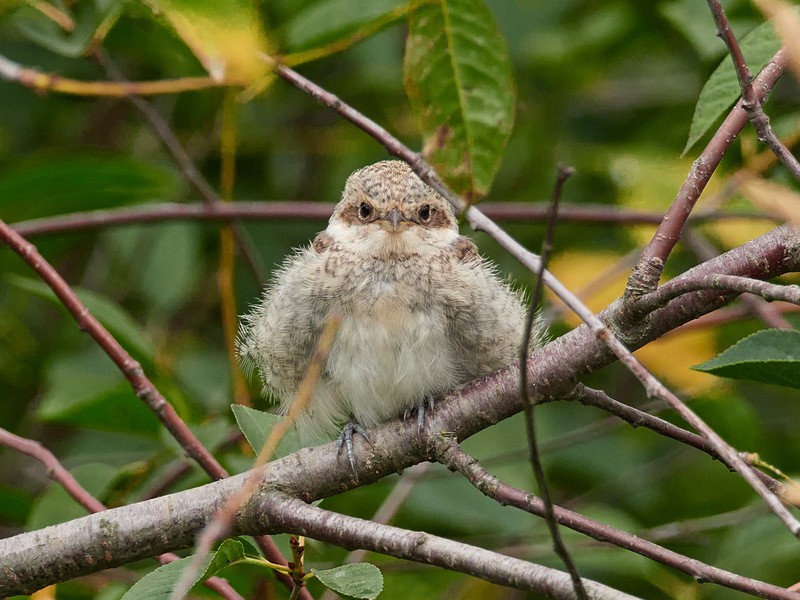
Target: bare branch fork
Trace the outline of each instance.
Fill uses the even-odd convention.
[[[733,64],[742,93],[742,107],[747,113],[760,141],[767,143],[774,154],[796,179],[800,182],[800,162],[792,154],[775,134],[771,127],[769,119],[762,107],[764,99],[755,93],[752,74],[746,62],[739,44],[732,30],[719,0],[707,0],[710,9],[716,23],[718,35],[725,43],[731,56]]]
[[[730,112],[694,163],[688,175],[671,206],[667,211],[629,279],[625,294],[632,301],[656,289],[668,257],[680,238],[683,229],[695,205],[721,160],[748,120],[748,113],[741,100]],[[754,89],[759,102],[763,101],[780,78],[788,62],[785,52],[781,49],[767,64],[756,79]]]

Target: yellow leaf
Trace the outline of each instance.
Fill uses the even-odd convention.
[[[719,378],[707,373],[692,370],[688,367],[707,361],[718,353],[712,328],[706,328],[670,333],[638,350],[634,354],[653,374],[669,386],[677,386],[683,393],[694,394],[713,389],[718,390],[726,385]]]
[[[780,184],[750,175],[741,175],[739,187],[741,193],[758,207],[770,214],[800,227],[800,194]]]
[[[265,54],[272,54],[267,37],[262,25],[262,19],[253,0],[146,0],[156,14],[163,14],[177,34],[192,51],[213,80],[247,86],[267,76],[269,66],[260,57]]]
[[[754,4],[769,18],[772,19],[775,30],[782,41],[789,60],[789,64],[796,76],[800,76],[800,18],[792,5],[782,0],[754,0]]]
[[[671,333],[649,344],[635,353],[637,357],[656,376],[670,385],[679,387],[681,391],[693,393],[720,386],[720,379],[707,373],[689,370],[690,366],[706,361],[716,355],[717,350],[712,329],[697,329],[684,332]],[[571,290],[596,314],[622,294],[633,263],[638,256],[638,252],[628,258],[609,253],[577,251],[556,255],[550,264],[550,270],[566,286]],[[560,300],[553,298],[553,307],[563,315],[564,321],[573,327],[580,324],[581,320],[570,311],[566,310]]]

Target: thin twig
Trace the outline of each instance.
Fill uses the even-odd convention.
[[[140,364],[134,360],[108,331],[90,312],[63,278],[39,253],[34,246],[8,226],[4,221],[0,220],[0,238],[32,268],[53,291],[61,302],[73,316],[81,330],[87,332],[108,355],[128,380],[137,396],[152,410],[189,455],[213,478],[220,479],[227,476],[227,472],[203,446],[145,374]]]
[[[694,163],[682,186],[649,243],[644,250],[638,264],[629,278],[626,290],[626,298],[633,300],[656,288],[669,255],[680,238],[684,226],[695,205],[721,160],[748,120],[748,114],[740,101],[728,115]],[[782,74],[787,64],[787,57],[783,51],[779,51],[767,64],[756,79],[757,98],[761,101],[767,96]]]
[[[524,410],[526,434],[528,442],[529,458],[537,485],[545,506],[545,518],[549,531],[554,551],[564,564],[571,578],[576,596],[579,600],[588,600],[579,572],[560,534],[553,512],[553,505],[537,444],[535,410],[529,394],[528,369],[520,369],[520,389]],[[548,214],[546,234],[542,244],[540,265],[527,314],[519,356],[520,364],[524,364],[529,354],[530,346],[530,338],[542,300],[544,275],[548,259],[552,251],[559,206],[564,183],[576,171],[572,167],[559,165]]]
[[[314,221],[327,220],[331,215],[335,204],[299,200],[295,201],[237,201],[233,203],[214,201],[202,205],[194,204],[171,203],[149,204],[72,213],[26,220],[11,224],[17,232],[26,237],[82,231],[121,225],[175,220],[228,221],[239,219],[283,221],[289,219]],[[637,211],[606,205],[561,205],[558,219],[563,222],[622,224],[658,224],[662,218],[661,213]],[[482,202],[481,209],[487,217],[501,222],[546,220],[549,203],[507,202],[498,203]],[[709,212],[693,214],[689,221],[698,222],[729,220],[757,220],[780,222],[779,218],[761,213],[747,212]]]
[[[717,460],[722,460],[712,444],[704,437],[689,431],[653,415],[628,405],[612,398],[603,391],[586,387],[582,384],[577,384],[573,395],[569,399],[578,401],[587,406],[593,406],[611,414],[635,427],[644,427],[661,435],[702,451]],[[797,501],[791,502],[784,485],[770,476],[752,467],[748,462],[748,466],[763,483],[767,486],[769,490],[789,503],[795,504]]]
[[[631,551],[690,575],[698,582],[710,582],[765,598],[785,600],[798,600],[798,595],[782,588],[717,568],[667,549],[656,544],[606,525],[564,508],[556,506],[554,512],[556,520],[562,525],[596,539]],[[482,493],[504,505],[510,505],[539,516],[544,516],[545,510],[542,500],[523,491],[506,484],[490,474],[473,458],[463,451],[453,439],[442,438],[439,457],[448,467],[461,473]]]
[[[793,329],[792,325],[781,313],[777,306],[770,304],[760,297],[749,294],[744,294],[740,297],[743,304],[747,306],[753,314],[769,327],[784,329]],[[689,228],[684,231],[682,242],[704,262],[713,258],[719,254],[710,242],[695,228]]]
[[[38,92],[56,92],[76,96],[105,97],[124,97],[132,94],[141,95],[149,95],[172,94],[187,91],[194,91],[230,85],[239,85],[243,82],[219,81],[209,77],[189,77],[177,79],[133,82],[98,81],[81,81],[26,68],[0,54],[0,78],[9,81],[17,82]]]
[[[763,99],[755,93],[751,73],[748,67],[738,42],[729,24],[719,0],[707,0],[717,27],[718,35],[725,43],[731,56],[733,64],[742,92],[742,107],[747,113],[760,141],[765,142],[782,163],[799,182],[800,180],[800,163],[775,134],[771,127],[769,119],[763,109]]]
[[[686,293],[702,290],[718,290],[741,293],[747,293],[755,295],[770,301],[780,300],[800,306],[800,286],[775,284],[747,277],[721,274],[685,278],[678,281],[669,281],[641,299],[641,306],[647,306],[648,312],[665,305],[670,301]]]

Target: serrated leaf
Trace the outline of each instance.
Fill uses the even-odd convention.
[[[689,134],[683,153],[684,155],[734,103],[741,94],[738,80],[730,56],[728,54],[713,72],[701,90],[692,119]],[[767,22],[762,24],[746,35],[739,43],[750,70],[753,74],[757,74],[777,51],[780,47],[781,43],[771,24]]]
[[[140,361],[154,362],[155,350],[153,345],[128,313],[117,304],[99,293],[73,286],[73,290],[92,314],[117,340],[127,351]],[[55,294],[44,282],[11,274],[7,277],[7,281],[13,285],[50,301],[57,305],[62,306]]]
[[[257,5],[253,0],[146,0],[156,13],[166,17],[176,34],[180,37],[213,79],[247,85],[265,76],[270,68],[260,55],[272,54]]]
[[[176,583],[185,569],[191,564],[195,557],[189,556],[161,566],[144,576],[138,581],[123,595],[121,600],[168,600]],[[203,560],[201,568],[197,573],[203,573],[212,559],[210,555]],[[198,576],[194,584],[200,581],[202,576]]]
[[[376,566],[369,563],[345,564],[328,570],[318,570],[312,569],[312,573],[327,587],[338,593],[355,598],[371,600],[377,597],[383,589],[383,577],[380,571]]]
[[[417,6],[410,16],[404,68],[405,89],[424,138],[424,154],[452,189],[474,202],[486,194],[499,167],[505,145],[512,131],[514,112],[514,88],[507,47],[493,16],[482,0],[442,0]]]
[[[377,25],[386,25],[403,15],[403,9],[410,3],[406,0],[372,0],[365,2],[358,0],[322,0],[307,5],[285,25],[284,32],[286,45],[293,52],[304,50],[348,37],[366,29],[372,32]]]
[[[743,339],[712,359],[692,368],[696,370],[708,372],[718,376],[767,383],[800,389],[800,331],[769,329],[760,331]]]
[[[244,559],[246,554],[245,548],[242,542],[238,538],[225,539],[214,553],[212,559],[200,578],[200,581],[204,581],[210,577],[214,576],[221,570],[235,562]]]
[[[183,572],[194,560],[196,556],[190,556],[164,565],[146,575],[130,588],[123,596],[121,600],[169,600],[174,587],[180,578]],[[247,552],[252,550],[252,546],[244,540],[237,538],[232,538],[224,541],[213,554],[208,556],[203,559],[191,587],[199,584],[216,575],[220,570],[246,557]]]
[[[271,430],[283,417],[241,405],[235,404],[231,406],[238,425],[254,452],[258,454],[265,444]],[[294,452],[302,447],[299,441],[295,430],[291,428],[283,438],[275,451],[274,458],[279,458]]]

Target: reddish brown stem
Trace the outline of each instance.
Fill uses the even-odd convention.
[[[685,181],[673,202],[629,278],[625,294],[627,299],[635,299],[655,289],[662,273],[667,259],[680,237],[684,227],[696,203],[723,157],[748,120],[748,113],[740,100],[720,126],[699,157],[695,160]],[[759,103],[765,99],[785,69],[787,62],[786,54],[780,50],[764,68],[755,81],[756,97]]]

